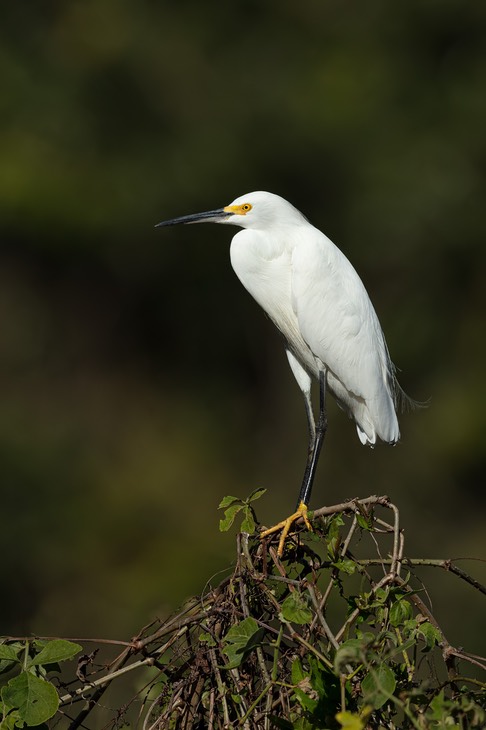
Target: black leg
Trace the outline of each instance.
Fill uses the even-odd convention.
[[[320,401],[319,416],[314,435],[311,431],[310,438],[308,456],[297,507],[303,503],[307,505],[309,504],[311,493],[319,456],[327,429],[327,415],[325,406],[326,386],[326,374],[322,370],[319,374],[319,383]]]

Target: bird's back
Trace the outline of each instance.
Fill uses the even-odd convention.
[[[400,435],[396,413],[394,368],[389,356],[384,336],[375,311],[361,279],[345,255],[321,232],[309,225],[307,233],[292,250],[292,304],[302,336],[315,357],[314,374],[323,366],[327,371],[328,385],[339,403],[356,422],[361,442],[375,444],[377,437],[389,443],[395,443]]]

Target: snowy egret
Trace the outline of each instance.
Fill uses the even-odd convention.
[[[261,535],[282,530],[278,552],[282,554],[285,539],[293,522],[301,516],[310,530],[307,511],[319,455],[327,427],[325,400],[328,389],[341,408],[354,420],[361,443],[373,446],[378,438],[389,444],[396,444],[400,435],[396,412],[401,393],[380,323],[361,279],[345,255],[294,207],[280,196],[266,192],[253,192],[235,199],[230,205],[214,210],[180,217],[159,223],[156,227],[203,222],[227,223],[243,228],[231,240],[230,255],[233,268],[242,283],[284,336],[289,364],[304,397],[309,430],[308,456],[296,511],[291,516]],[[320,393],[319,416],[316,424],[311,399],[311,378],[317,378]]]

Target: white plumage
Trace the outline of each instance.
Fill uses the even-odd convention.
[[[292,370],[303,393],[310,389],[309,375],[317,378],[320,371],[325,371],[328,388],[341,406],[355,421],[361,443],[375,444],[377,437],[388,443],[395,443],[400,436],[395,407],[396,385],[393,367],[378,319],[362,281],[344,254],[321,232],[309,223],[300,212],[280,196],[265,192],[254,192],[236,199],[228,208],[249,204],[253,208],[244,215],[235,215],[224,221],[243,227],[233,238],[230,251],[232,266],[243,285],[266,312],[282,333],[287,343]]]
[[[355,422],[360,442],[373,446],[378,438],[393,445],[400,437],[396,410],[398,397],[402,395],[377,316],[362,281],[344,254],[321,232],[308,222],[300,212],[280,196],[266,192],[253,192],[238,198],[223,208],[161,222],[159,226],[204,222],[228,223],[243,228],[232,239],[230,253],[232,266],[243,285],[269,316],[285,339],[289,364],[304,396],[310,434],[308,457],[296,512],[278,525],[262,533],[262,537],[283,529],[277,554],[283,555],[285,538],[293,522],[301,516],[310,530],[307,509],[319,455],[327,427],[325,397],[327,389]],[[318,379],[320,390],[319,418],[316,425],[311,402],[311,378]]]

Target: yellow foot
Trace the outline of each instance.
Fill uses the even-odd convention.
[[[302,517],[308,530],[312,531],[312,527],[308,517],[308,506],[303,502],[301,502],[296,512],[291,515],[286,519],[274,526],[261,532],[260,537],[263,538],[280,530],[282,531],[279,542],[277,553],[278,557],[282,557],[284,549],[285,540],[293,523],[298,519]]]

